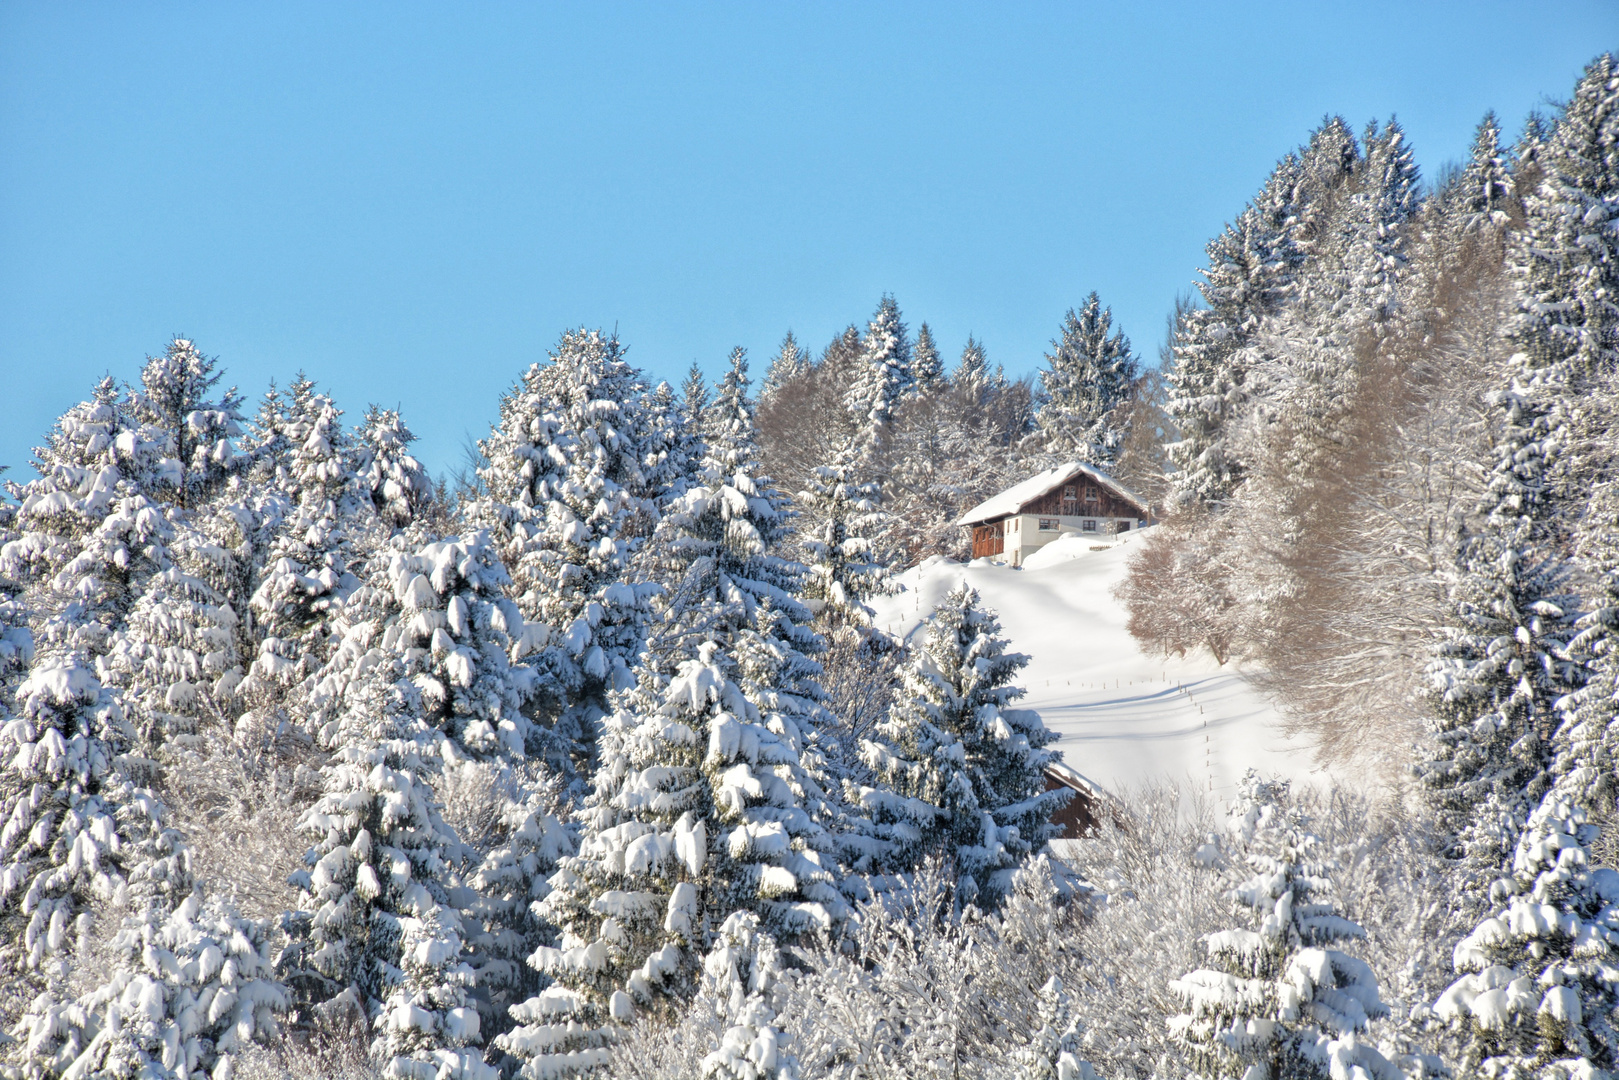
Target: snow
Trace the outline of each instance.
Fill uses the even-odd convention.
[[[1108,475],[1082,462],[1073,461],[1050,468],[996,495],[974,507],[957,520],[959,525],[968,525],[1017,513],[1024,504],[1047,493],[1072,476],[1083,473],[1136,505],[1145,505],[1144,501]]]
[[[1065,764],[1104,788],[1119,792],[1147,783],[1171,781],[1185,794],[1199,792],[1223,802],[1235,794],[1238,780],[1249,767],[1299,783],[1320,784],[1329,779],[1314,764],[1309,746],[1284,738],[1277,709],[1232,665],[1221,666],[1206,652],[1167,659],[1144,653],[1126,629],[1127,613],[1111,591],[1127,572],[1127,559],[1147,530],[1125,534],[1110,543],[1055,541],[1034,556],[1040,562],[1019,569],[979,560],[963,564],[935,556],[898,576],[895,594],[871,597],[876,626],[909,638],[942,597],[963,581],[980,591],[984,604],[997,613],[1011,648],[1032,657],[1019,682],[1029,693],[1017,704],[1037,710],[1047,726],[1059,733]]]

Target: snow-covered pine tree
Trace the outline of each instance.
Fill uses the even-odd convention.
[[[696,966],[716,927],[735,910],[752,911],[776,938],[830,926],[847,908],[835,885],[837,842],[822,823],[832,816],[804,754],[811,754],[818,703],[817,666],[805,653],[819,644],[795,595],[802,569],[778,554],[788,526],[781,498],[759,469],[744,352],[736,349],[714,405],[702,482],[669,507],[658,544],[672,581],[660,634],[653,639],[640,687],[605,725],[596,782],[585,806],[579,855],[564,861],[541,908],[563,930],[558,949],[538,951],[535,962],[558,983],[512,1012],[521,1024],[499,1044],[526,1061],[523,1075],[548,1076],[584,1071],[605,1061],[614,1021],[693,990]]]
[[[1584,667],[1584,682],[1577,690],[1555,703],[1561,720],[1554,746],[1553,770],[1559,791],[1577,808],[1594,817],[1614,807],[1619,793],[1619,478],[1601,483],[1593,492],[1579,528],[1577,553],[1592,583],[1582,596],[1583,615],[1578,619],[1568,653]]]
[[[694,481],[695,472],[701,459],[703,446],[701,432],[687,423],[682,405],[667,382],[662,382],[647,395],[645,405],[647,435],[643,452],[643,471],[648,492],[660,510],[687,490]]]
[[[772,359],[760,388],[759,403],[763,407],[784,387],[805,375],[813,365],[812,356],[802,348],[790,328],[786,334],[776,357]]]
[[[539,949],[533,959],[556,983],[512,1012],[522,1025],[499,1041],[504,1050],[527,1061],[519,1075],[535,1078],[579,1074],[605,1062],[614,1022],[629,1020],[638,1008],[658,1010],[695,989],[699,962],[717,928],[735,911],[752,912],[776,939],[828,928],[844,913],[845,903],[832,883],[831,838],[804,808],[804,793],[816,790],[793,745],[794,729],[747,699],[734,663],[710,640],[661,689],[651,677],[605,725],[597,781],[582,813],[584,827],[578,856],[564,859],[540,910],[563,931],[558,947]]]
[[[1545,792],[1557,700],[1577,687],[1582,673],[1567,653],[1574,614],[1567,532],[1585,503],[1607,455],[1605,437],[1593,437],[1590,402],[1604,396],[1592,392],[1619,359],[1619,323],[1611,297],[1619,294],[1619,234],[1614,231],[1612,200],[1619,188],[1619,90],[1612,57],[1602,57],[1589,67],[1556,130],[1537,155],[1541,184],[1525,198],[1525,226],[1508,255],[1519,277],[1518,313],[1508,332],[1515,351],[1508,364],[1509,385],[1494,397],[1500,426],[1480,524],[1465,539],[1455,591],[1455,614],[1432,670],[1439,753],[1423,770],[1441,815],[1474,872],[1461,887],[1474,904],[1514,852],[1518,831]]]
[[[1501,130],[1497,116],[1488,111],[1477,128],[1467,164],[1453,186],[1442,193],[1445,209],[1459,216],[1462,232],[1473,232],[1485,227],[1502,228],[1515,208],[1516,182],[1500,142]]]
[[[1572,522],[1592,483],[1611,462],[1613,381],[1619,365],[1619,81],[1619,60],[1607,53],[1588,66],[1552,135],[1536,156],[1541,182],[1525,196],[1525,224],[1509,256],[1520,283],[1519,314],[1511,329],[1512,343],[1524,353],[1537,382],[1562,399],[1557,411],[1567,427],[1560,433],[1563,447],[1546,476],[1552,497]]]
[[[393,528],[404,528],[417,518],[432,495],[432,483],[427,471],[409,451],[409,445],[417,438],[405,424],[397,410],[369,405],[354,438],[354,473],[361,490],[368,493],[374,510],[384,523]]]
[[[910,368],[911,388],[913,393],[927,393],[937,389],[944,378],[943,364],[930,327],[924,320],[919,328],[916,341],[913,348]]]
[[[124,620],[149,575],[167,565],[173,529],[141,484],[160,475],[163,444],[152,432],[133,423],[121,403],[116,385],[109,376],[98,384],[91,399],[74,406],[55,425],[44,447],[36,448],[37,479],[11,489],[19,501],[14,520],[15,537],[0,548],[0,572],[31,589],[31,605],[45,635],[96,656],[107,650],[110,631]]]
[[[240,450],[244,461],[243,472],[251,479],[269,489],[284,493],[292,489],[289,460],[294,444],[287,431],[290,423],[289,401],[272,379],[253,418],[247,421],[246,430],[240,441]]]
[[[1265,482],[1281,522],[1269,530],[1289,541],[1303,532],[1323,498],[1332,506],[1338,496],[1337,479],[1343,468],[1335,466],[1353,442],[1358,407],[1362,407],[1368,380],[1378,378],[1378,349],[1387,341],[1397,306],[1418,193],[1417,170],[1402,129],[1392,120],[1383,129],[1372,123],[1364,135],[1365,157],[1320,213],[1313,233],[1303,239],[1309,254],[1294,274],[1288,303],[1258,331],[1259,354],[1249,364],[1249,390],[1253,414],[1236,441],[1242,456],[1269,477],[1288,477],[1287,483]]]
[[[706,431],[706,418],[710,400],[709,388],[700,365],[693,360],[681,385],[681,412],[687,427],[691,430],[700,433]]]
[[[506,804],[501,821],[490,829],[491,839],[501,840],[465,876],[480,893],[474,901],[463,897],[461,934],[478,986],[477,1004],[491,1033],[503,1027],[507,1008],[530,990],[525,959],[550,936],[533,919],[527,905],[544,894],[543,880],[523,879],[522,873],[549,875],[560,855],[572,850],[571,839],[551,811],[576,793],[568,744],[528,716],[540,687],[536,670],[511,660],[536,641],[514,603],[502,594],[509,580],[485,533],[478,532],[456,539],[431,543],[412,553],[393,553],[386,569],[388,587],[401,609],[381,635],[381,646],[401,658],[401,674],[412,683],[416,720],[448,737],[436,747],[444,780],[489,785]]]
[[[0,730],[0,861],[0,963],[17,979],[27,970],[60,977],[64,971],[54,964],[89,936],[92,904],[107,903],[115,913],[125,900],[134,877],[137,892],[180,875],[177,838],[162,826],[162,807],[151,793],[135,787],[118,771],[119,760],[136,742],[116,697],[101,685],[80,653],[48,647],[16,692],[15,714]]]
[[[229,591],[238,570],[239,520],[220,509],[197,521],[182,511],[176,519],[174,540],[168,546],[173,559],[150,579],[98,666],[103,678],[118,690],[146,748],[150,751],[167,742],[180,747],[200,746],[205,725],[227,721],[233,697],[245,673],[240,628],[243,617]]]
[[[798,599],[804,569],[781,554],[792,518],[785,498],[761,472],[745,349],[735,348],[710,410],[709,436],[697,484],[668,508],[659,539],[662,572],[671,585],[658,635],[658,653],[682,658],[704,640],[714,640],[729,649],[743,629],[753,624],[761,603],[768,603],[787,620],[783,627],[793,648],[813,653],[819,646],[815,634],[806,627],[812,616]]]
[[[308,710],[323,744],[341,753],[357,736],[350,733],[356,723],[369,723],[367,699],[385,699],[414,748],[411,768],[418,784],[491,795],[469,822],[481,846],[442,883],[456,903],[458,958],[484,1033],[498,1032],[510,1002],[530,991],[524,958],[548,936],[528,909],[544,892],[544,878],[573,843],[554,812],[571,797],[569,745],[527,715],[537,689],[537,672],[519,661],[545,643],[545,627],[524,622],[514,602],[503,595],[507,577],[485,533],[414,547],[399,533],[373,559],[373,578],[350,595],[341,612],[342,644],[309,685]],[[316,1003],[343,988],[339,981],[305,991]],[[340,935],[315,941],[322,949],[341,946]],[[433,787],[423,786],[424,798],[437,799]],[[401,682],[390,691],[377,680]],[[305,973],[303,985],[319,981]]]
[[[160,479],[167,489],[167,497],[183,508],[194,508],[206,502],[240,466],[232,440],[241,433],[239,409],[242,400],[232,387],[216,398],[212,395],[222,377],[215,359],[203,355],[189,339],[177,338],[170,342],[162,356],[149,357],[141,375],[141,389],[131,394],[127,405],[134,419],[165,441]]]
[[[362,506],[369,514],[371,507],[356,485],[347,433],[341,428],[341,413],[326,395],[300,394],[302,408],[309,410],[292,426],[302,437],[287,455],[287,469],[297,494],[297,506],[276,528],[265,559],[266,565],[249,603],[256,617],[257,655],[241,689],[250,696],[281,691],[311,676],[328,658],[333,646],[331,614],[360,583],[349,567],[353,557],[351,533],[359,527]]]
[[[402,656],[404,672],[420,693],[423,722],[449,736],[453,747],[480,758],[522,762],[542,755],[551,742],[547,731],[530,720],[525,711],[539,690],[536,671],[511,659],[529,628],[516,604],[503,594],[509,578],[486,532],[474,532],[459,538],[431,543],[411,553],[395,552],[390,557],[384,574],[402,613],[383,633],[382,646]]]
[[[895,410],[912,385],[912,355],[906,327],[893,296],[885,294],[871,320],[844,399],[854,431],[841,457],[868,473],[874,469],[888,447],[889,433]]]
[[[1283,302],[1302,256],[1294,242],[1295,193],[1302,167],[1298,158],[1290,154],[1279,162],[1259,194],[1206,248],[1208,263],[1198,287],[1206,306],[1185,310],[1178,319],[1172,345],[1174,364],[1167,376],[1170,392],[1168,412],[1181,438],[1169,448],[1176,471],[1174,501],[1181,506],[1217,507],[1229,499],[1245,473],[1229,440],[1246,403],[1251,346],[1263,319]]]
[[[1041,1025],[1026,1048],[1019,1052],[1020,1080],[1099,1080],[1091,1064],[1079,1056],[1081,1048],[1081,1025],[1059,976],[1052,976],[1038,991],[1038,1015]]]
[[[288,1007],[287,991],[276,981],[263,924],[241,918],[225,902],[205,900],[200,892],[191,894],[169,912],[155,906],[127,919],[101,958],[112,972],[99,986],[69,1002],[42,993],[17,1025],[13,1056],[18,1068],[7,1072],[30,1080],[96,1078],[198,1077],[231,1075],[233,1057],[256,1040],[272,1039],[279,1031],[276,1016]]]
[[[805,518],[812,523],[799,537],[798,545],[809,571],[801,593],[821,632],[836,635],[850,628],[858,632],[871,624],[872,612],[866,599],[886,591],[889,567],[878,547],[890,519],[879,507],[877,485],[850,480],[851,466],[837,463],[815,469],[809,490],[801,493],[798,500]]]
[[[1040,373],[1044,399],[1036,418],[1046,458],[1056,462],[1083,460],[1105,469],[1112,463],[1124,441],[1125,409],[1138,372],[1138,363],[1122,330],[1113,330],[1111,309],[1103,308],[1096,292],[1090,293],[1077,313],[1071,308],[1064,319],[1060,339],[1052,342],[1053,352],[1047,354],[1048,368]]]
[[[1006,650],[997,618],[981,606],[976,591],[961,585],[944,598],[926,622],[926,639],[902,669],[902,684],[887,719],[878,726],[878,738],[862,742],[862,756],[880,785],[861,789],[857,796],[891,846],[890,863],[900,870],[912,870],[931,855],[954,861],[961,901],[992,907],[1008,892],[1016,867],[1057,833],[1049,818],[1066,800],[1066,793],[1045,790],[1043,767],[1057,756],[1045,748],[1056,739],[1034,711],[1009,707],[1024,692],[1011,682],[1029,658]]]
[[[980,386],[988,380],[990,374],[987,367],[987,357],[982,344],[970,334],[951,377],[952,383],[959,388]]]
[[[464,926],[448,892],[464,852],[444,820],[432,783],[447,737],[423,723],[420,693],[385,645],[367,654],[364,670],[348,688],[344,708],[328,738],[337,751],[323,771],[324,794],[298,824],[315,842],[307,857],[310,869],[293,877],[309,913],[307,967],[327,981],[317,1001],[351,992],[373,1026],[372,1057],[392,1075],[485,1080],[496,1075],[473,1046],[480,1040],[481,1022],[469,992],[477,977],[468,959]]]
[[[1484,524],[1466,539],[1453,592],[1454,611],[1429,672],[1436,752],[1419,770],[1441,827],[1453,838],[1452,855],[1466,862],[1462,890],[1484,889],[1511,855],[1521,823],[1545,789],[1554,703],[1573,688],[1574,671],[1566,656],[1570,602],[1565,565],[1532,547],[1530,522],[1504,500]],[[1521,398],[1509,401],[1508,432],[1500,461],[1510,471],[1520,449],[1528,449],[1521,461],[1539,456],[1511,433],[1524,430]]]
[[[720,1046],[701,1061],[702,1077],[717,1080],[796,1080],[799,1074],[796,1062],[786,1048],[790,1041],[775,1023],[788,970],[774,940],[762,928],[757,914],[739,911],[729,915],[721,926],[709,954],[703,960],[702,990],[697,1008],[710,1007],[724,1027]]]
[[[1169,984],[1189,1010],[1170,1019],[1170,1031],[1186,1046],[1196,1076],[1278,1080],[1290,1077],[1366,1076],[1375,1080],[1398,1080],[1403,1074],[1374,1048],[1358,1041],[1371,1020],[1387,1014],[1371,967],[1333,946],[1364,937],[1364,930],[1340,914],[1332,900],[1330,855],[1296,809],[1288,805],[1287,782],[1264,781],[1250,769],[1231,808],[1230,827],[1253,876],[1233,889],[1232,898],[1256,915],[1257,929],[1234,928],[1209,935],[1205,943],[1213,966],[1192,972]]]
[[[624,580],[638,538],[632,535],[633,522],[654,514],[641,461],[647,434],[639,373],[626,362],[618,339],[594,330],[565,332],[549,365],[534,365],[501,403],[501,419],[480,447],[488,464],[478,471],[486,492],[466,510],[473,525],[489,530],[513,581],[511,592],[525,618],[552,627],[550,643],[536,659],[561,692],[559,731],[586,746],[611,690],[629,688],[654,586]]]
[[[1619,872],[1592,866],[1589,847],[1599,831],[1561,790],[1553,788],[1531,814],[1522,831],[1510,871],[1490,888],[1493,909],[1455,949],[1454,964],[1459,977],[1432,1008],[1463,1039],[1463,1060],[1456,1063],[1464,1075],[1542,1078],[1608,1075],[1619,1066],[1619,1034],[1613,1025],[1619,999],[1612,974],[1619,962]]]

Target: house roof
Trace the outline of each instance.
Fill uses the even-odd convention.
[[[970,525],[993,520],[1017,513],[1023,505],[1046,494],[1076,476],[1084,475],[1145,512],[1147,503],[1108,475],[1082,462],[1074,461],[1048,469],[996,495],[972,508],[957,521],[957,525]]]

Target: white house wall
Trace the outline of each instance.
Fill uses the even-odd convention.
[[[1051,515],[1021,514],[1006,517],[1003,528],[1004,552],[993,560],[1018,566],[1026,556],[1065,534],[1075,534],[1103,539],[1110,537],[1116,525],[1124,525],[1130,530],[1141,528],[1143,524],[1138,518],[1108,518],[1076,516],[1058,516],[1059,528],[1054,531],[1041,531],[1038,523],[1043,519],[1049,519]],[[1094,531],[1084,530],[1084,524],[1087,520],[1096,522]]]

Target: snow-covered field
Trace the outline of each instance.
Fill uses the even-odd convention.
[[[900,592],[876,600],[877,623],[895,634],[912,634],[939,599],[964,578],[998,614],[1012,646],[1032,657],[1020,683],[1029,692],[1022,703],[1039,711],[1047,725],[1058,732],[1066,763],[1107,789],[1122,790],[1148,781],[1171,780],[1187,791],[1198,790],[1223,800],[1235,792],[1235,782],[1249,766],[1306,783],[1324,780],[1306,747],[1283,738],[1274,706],[1230,665],[1222,667],[1207,654],[1164,659],[1144,653],[1126,630],[1126,611],[1111,594],[1141,533],[1131,533],[1102,550],[1092,550],[1104,540],[1067,536],[1035,554],[1021,570],[980,561],[963,564],[935,557],[899,576]]]

